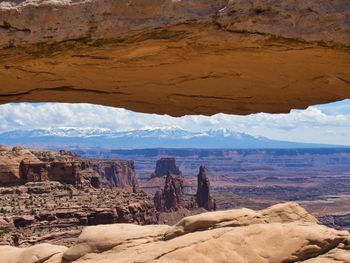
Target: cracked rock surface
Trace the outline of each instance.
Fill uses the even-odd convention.
[[[346,0],[307,0],[303,1],[253,0],[116,0],[37,0],[0,1],[0,103],[27,101],[87,102],[122,107],[141,112],[168,114],[175,116],[190,114],[214,114],[220,112],[239,114],[247,114],[257,112],[287,112],[294,108],[304,108],[310,105],[350,98],[350,2]]]
[[[233,210],[217,212],[210,212],[185,218],[174,226],[156,225],[143,226],[124,224],[106,225],[86,227],[74,245],[68,248],[46,244],[20,249],[7,246],[0,247],[0,251],[10,251],[5,256],[4,263],[41,262],[49,263],[76,262],[90,263],[95,262],[107,263],[118,262],[208,262],[219,263],[224,262],[261,263],[304,262],[348,262],[350,254],[349,232],[336,230],[318,224],[317,220],[296,203],[285,203],[276,205],[261,211],[254,211],[247,209]],[[33,261],[26,261],[29,257]]]

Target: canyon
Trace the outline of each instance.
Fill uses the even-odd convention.
[[[129,150],[129,160],[119,161],[125,150],[98,149],[80,157],[69,151],[54,153],[50,151],[0,146],[0,232],[1,236],[0,259],[3,263],[136,262],[192,262],[283,263],[290,262],[323,263],[350,262],[349,211],[350,190],[349,149],[313,149],[177,150],[181,155],[161,153],[169,150],[159,149],[151,151],[151,156],[136,154],[134,161]],[[0,2],[0,104],[18,102],[60,102],[91,103],[124,108],[139,112],[165,114],[175,116],[224,113],[244,115],[260,112],[285,113],[312,105],[350,98],[350,22],[350,2],[346,0],[285,0],[137,0],[8,0]],[[159,157],[176,157],[178,169],[182,174],[150,178]],[[192,196],[201,208],[190,210],[183,204],[191,201]],[[96,154],[109,156],[98,161],[91,156]],[[149,197],[161,189],[155,201]],[[208,171],[197,170],[204,163]],[[136,171],[143,167],[143,171],[137,179]],[[286,201],[298,201],[307,211],[296,203]]]
[[[350,148],[308,148],[286,149],[178,149],[129,149],[90,151],[78,151],[83,156],[135,160],[135,166],[140,182],[141,188],[152,196],[164,183],[157,180],[149,180],[149,175],[154,172],[154,163],[162,156],[171,156],[176,159],[176,163],[183,176],[184,195],[196,195],[198,167],[205,164],[206,174],[210,181],[211,196],[216,200],[217,211],[235,208],[263,209],[271,205],[282,202],[295,201],[299,203],[320,220],[330,226],[350,229],[350,208],[348,204],[350,196]]]
[[[77,189],[71,185],[64,185],[58,182],[52,181],[29,183],[20,186],[6,187],[0,188],[0,245],[10,245],[18,247],[27,247],[34,244],[47,243],[62,245],[69,245],[74,243],[75,239],[81,232],[84,226],[104,224],[124,223],[145,224],[155,224],[158,222],[154,207],[153,201],[149,196],[142,192],[133,193],[123,190],[114,190],[107,188],[91,188]]]
[[[209,179],[202,176],[203,171],[198,174],[198,178],[204,181],[206,189],[202,189],[202,184],[198,180],[198,190],[196,195],[185,194],[181,172],[176,166],[174,158],[162,158],[156,163],[155,172],[159,171],[160,166],[164,169],[173,167],[176,174],[171,174],[168,169],[164,176],[154,176],[150,174],[150,181],[155,180],[160,189],[153,195],[142,190],[137,178],[133,161],[88,159],[79,157],[75,152],[62,150],[55,152],[46,150],[1,146],[0,155],[0,244],[22,247],[48,242],[59,245],[71,245],[76,237],[80,234],[84,226],[108,224],[132,223],[142,225],[157,224],[161,223],[174,224],[183,217],[215,209],[204,200],[213,202],[209,192]]]
[[[82,156],[73,151],[61,150],[57,152],[29,148],[0,146],[0,175],[2,187],[0,187],[0,250],[7,263],[27,263],[27,256],[33,257],[33,262],[61,263],[66,262],[112,262],[117,256],[120,262],[168,262],[205,260],[209,262],[225,262],[224,258],[235,259],[238,263],[243,256],[247,262],[281,262],[346,262],[350,259],[349,241],[350,217],[348,192],[350,188],[349,166],[350,154],[348,148],[302,149],[271,149],[219,150],[191,149],[127,150],[123,151],[103,150],[104,160],[93,158],[90,152],[79,151]],[[283,253],[270,252],[256,240],[283,249]],[[290,234],[299,241],[291,246]],[[309,212],[296,203],[287,203],[292,200],[300,202]],[[134,254],[135,249],[148,252]],[[248,243],[243,250],[240,242]],[[192,253],[204,250],[210,253]]]
[[[83,159],[72,152],[63,150],[56,152],[18,147],[0,147],[0,228],[1,244],[13,245],[21,247],[46,242],[61,244],[69,244],[81,231],[84,226],[91,225],[121,223],[154,224],[158,222],[157,216],[152,198],[138,189],[137,175],[132,161],[109,160],[105,161],[101,160]]]

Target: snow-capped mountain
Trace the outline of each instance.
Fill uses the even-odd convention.
[[[105,148],[109,149],[116,148],[298,148],[329,147],[329,145],[309,144],[272,140],[264,137],[254,136],[225,129],[210,130],[205,132],[193,132],[175,127],[153,128],[125,131],[120,132],[105,128],[88,128],[62,127],[62,128],[27,130],[19,130],[2,133],[0,135],[0,144],[11,145],[22,145],[32,147],[39,147],[55,149],[66,147],[75,148]]]

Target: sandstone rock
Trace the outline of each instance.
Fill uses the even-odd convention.
[[[73,246],[68,249],[64,248],[54,255],[50,251],[46,253],[48,261],[35,261],[33,262],[61,263],[65,262],[88,263],[98,262],[103,263],[112,263],[117,261],[121,263],[142,262],[200,262],[217,263],[226,262],[249,263],[318,262],[322,263],[337,262],[348,262],[350,247],[350,234],[346,231],[339,231],[317,224],[315,219],[295,203],[286,203],[256,212],[248,209],[214,212],[209,212],[199,215],[183,219],[174,227],[159,225],[141,226],[125,224],[103,225],[85,228]],[[9,251],[10,256],[6,255],[4,263],[20,263],[29,262],[20,257],[20,251],[27,251],[26,260],[35,254],[36,247],[20,250],[16,248],[6,246],[0,247],[0,251]],[[187,232],[180,235],[166,235],[179,226],[186,228]]]
[[[60,155],[65,156],[78,157],[78,156],[75,152],[64,150],[60,150],[59,153]]]
[[[346,238],[347,233],[328,229],[324,226],[295,223],[274,223],[270,224],[259,224],[242,227],[222,229],[217,229],[193,233],[170,240],[170,243],[176,246],[177,249],[162,251],[164,255],[153,262],[173,262],[182,260],[191,262],[199,262],[203,261],[212,262],[250,262],[254,263],[265,262],[277,263],[284,262],[295,262],[318,256],[328,249],[335,247]],[[182,244],[181,248],[179,244]]]
[[[275,222],[291,222],[298,221],[314,223],[318,223],[318,220],[313,216],[306,211],[306,210],[296,203],[289,203],[285,204],[277,204],[265,209],[258,212],[264,217],[268,217],[268,221],[272,223]]]
[[[20,147],[15,147],[11,149],[9,148],[4,148],[0,153],[0,185],[5,185],[18,184],[22,182],[20,172],[20,164],[22,161],[34,163],[40,163],[40,160],[27,149],[24,149]]]
[[[93,169],[104,178],[109,182],[110,186],[120,188],[127,189],[131,189],[135,188],[138,184],[137,180],[137,176],[135,170],[133,161],[103,161],[97,160],[99,161],[90,161]]]
[[[24,185],[5,188],[0,188],[0,241],[1,245],[11,245],[23,247],[25,246],[48,242],[59,245],[71,245],[77,235],[76,231],[80,232],[83,226],[103,224],[126,223],[131,223],[143,225],[148,224],[155,224],[158,222],[153,200],[142,191],[136,193],[108,188],[96,188],[77,189],[70,185],[64,185],[58,182],[46,181],[42,182],[31,182]]]
[[[62,254],[67,248],[63,246],[58,246],[47,244],[42,244],[31,247],[25,248],[17,248],[9,246],[0,246],[1,262],[6,263],[34,263],[49,262],[50,258],[58,254]]]
[[[329,252],[316,258],[309,259],[302,262],[309,263],[333,263],[346,262],[350,262],[350,251],[346,249],[338,248],[336,248],[329,251]]]
[[[114,187],[132,190],[138,192],[138,183],[133,161],[125,161],[117,160],[111,161],[95,160],[91,160],[79,158],[76,154],[71,152],[62,150],[58,153],[48,151],[29,149],[25,149],[21,147],[14,147],[13,149],[5,148],[0,152],[0,186],[11,184],[24,184],[28,182],[56,181],[65,184],[70,184],[76,187],[92,187],[96,188],[103,187]]]
[[[197,176],[197,192],[196,197],[198,206],[204,208],[208,210],[216,210],[216,205],[215,200],[211,197],[210,192],[210,184],[209,179],[206,174],[205,168],[204,166],[200,166],[198,175]]]
[[[169,230],[165,235],[166,239],[185,234],[185,233],[208,229],[235,226],[244,226],[254,224],[277,223],[286,223],[298,221],[308,223],[318,223],[317,219],[311,215],[304,209],[296,203],[286,203],[282,204],[279,204],[260,211],[254,211],[249,209],[229,210],[225,211],[209,212],[184,218],[171,228]]]
[[[283,262],[294,262],[320,256],[328,251],[336,248],[344,242],[349,235],[346,231],[338,231],[316,224],[314,217],[305,218],[305,211],[294,203],[290,203],[270,208],[271,214],[266,211],[256,212],[247,209],[207,213],[189,218],[185,218],[181,223],[187,227],[188,232],[181,236],[175,236],[162,238],[162,233],[169,233],[172,228],[162,226],[157,235],[150,237],[145,228],[146,233],[139,230],[135,231],[139,235],[135,236],[133,227],[129,231],[132,235],[126,238],[125,226],[113,226],[119,235],[106,236],[97,243],[89,243],[100,233],[111,233],[104,228],[109,227],[112,231],[112,226],[107,226],[91,228],[87,228],[91,233],[88,238],[82,236],[78,239],[78,243],[67,251],[63,256],[70,260],[81,258],[75,262],[112,262],[116,257],[122,262],[249,262],[255,263],[264,262],[278,263]],[[276,222],[277,211],[282,212],[278,223],[270,223],[269,220]],[[224,224],[229,221],[236,223]],[[293,223],[290,218],[296,219]],[[205,218],[209,219],[205,224]],[[304,220],[300,222],[297,218]],[[281,216],[286,214],[290,216]]]
[[[155,193],[154,200],[155,206],[158,211],[176,211],[179,207],[181,203],[182,201],[183,203],[183,183],[182,179],[178,177],[173,175],[168,172],[168,173],[165,180],[164,188],[159,191]]]
[[[49,164],[43,162],[33,163],[25,161],[21,161],[19,169],[20,171],[21,182],[23,183],[32,182],[38,182],[45,181],[49,180],[49,176],[48,174],[49,168]]]
[[[135,244],[145,243],[159,239],[161,239],[163,234],[170,227],[165,225],[143,226],[123,224],[118,224],[114,225],[110,225],[90,227],[85,228],[77,241],[77,243],[66,251],[63,256],[65,259],[72,260],[78,259],[88,253],[100,253],[111,249],[119,245],[127,245],[132,247]]]
[[[167,175],[168,173],[168,172],[174,175],[182,175],[182,173],[176,165],[176,159],[167,157],[168,158],[162,158],[158,160],[157,159],[155,171],[153,175],[150,177],[162,177]]]
[[[2,85],[0,103],[30,101],[87,102],[127,108],[135,111],[175,115],[228,113],[245,114],[260,112],[280,113],[321,103],[350,98],[348,63],[349,59],[350,29],[348,21],[350,5],[348,0],[308,0],[304,1],[254,0],[250,1],[212,0],[195,1],[140,0],[132,4],[127,0],[25,1],[0,1],[0,55],[1,59],[0,78]]]

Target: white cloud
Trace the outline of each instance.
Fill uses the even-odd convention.
[[[176,126],[187,130],[200,131],[219,128],[226,128],[255,135],[265,136],[274,139],[306,142],[340,144],[350,144],[350,99],[340,102],[317,106],[312,106],[305,110],[294,110],[287,114],[268,114],[262,113],[245,116],[218,114],[210,117],[204,116],[187,116],[176,118],[165,115],[145,114],[132,112],[128,110],[88,104],[39,103],[39,104],[23,103],[0,105],[0,132],[18,129],[35,129],[55,127],[80,127],[107,128],[120,131],[153,127]]]

